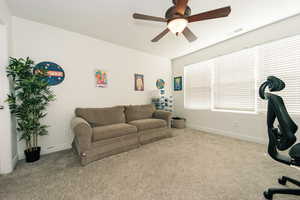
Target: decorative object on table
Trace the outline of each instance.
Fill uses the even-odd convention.
[[[173,96],[168,96],[170,97],[165,98],[165,109],[164,110],[169,112],[173,112]]]
[[[152,100],[151,98],[152,105],[154,105],[157,110],[162,110],[166,111],[173,112],[173,97],[171,96],[167,97],[166,95],[165,86],[165,81],[162,79],[158,79],[156,82],[156,87],[159,89],[154,91],[151,94]]]
[[[134,74],[134,76],[135,80],[134,78],[135,84],[134,82],[135,86],[135,91],[144,91],[144,75],[140,74]]]
[[[182,77],[181,76],[179,77],[175,77],[174,80],[174,91],[181,91],[183,87],[182,86]]]
[[[185,118],[175,117],[173,117],[171,121],[171,127],[174,128],[182,129],[185,128],[185,124],[186,120]]]
[[[47,134],[47,125],[42,124],[42,120],[47,114],[46,109],[50,102],[55,100],[55,96],[51,90],[50,91],[49,79],[44,77],[49,76],[49,70],[40,67],[38,73],[34,72],[36,69],[32,60],[28,58],[26,59],[22,59],[10,58],[9,65],[7,68],[7,75],[12,81],[13,91],[8,96],[7,100],[11,113],[16,116],[17,124],[17,130],[21,135],[20,140],[25,140],[26,144],[26,148],[24,151],[27,162],[33,162],[39,160],[41,147],[38,144],[38,137]]]
[[[108,84],[107,76],[107,72],[99,70],[97,70],[95,74],[96,82],[96,87],[105,88],[107,88]]]
[[[164,89],[165,85],[165,81],[162,79],[158,79],[156,82],[156,87],[159,89]]]
[[[165,91],[166,90],[162,89],[160,91],[160,106],[159,110],[165,110],[165,106],[166,102],[165,103],[166,97]]]
[[[160,94],[159,107],[158,105],[157,109],[161,110],[170,111],[168,112],[173,112],[173,97],[171,96],[167,97],[166,94],[165,90],[163,89],[160,90]]]
[[[156,90],[151,91],[151,104],[154,105],[157,110],[159,110],[160,106],[160,96],[161,98],[160,90],[156,89]]]
[[[159,97],[161,98],[155,98],[155,97],[151,99],[152,104],[154,105],[157,110],[163,110],[171,112],[173,112],[173,98],[172,96],[168,97],[164,96]]]
[[[155,97],[151,99],[152,106],[153,104],[157,110],[160,110],[161,105],[160,100],[160,98],[155,98]]]
[[[63,82],[65,78],[65,73],[63,69],[57,64],[52,62],[40,62],[35,66],[33,70],[34,74],[36,74],[42,71],[45,71],[47,75],[48,76],[43,76],[45,81],[51,86],[57,85]]]

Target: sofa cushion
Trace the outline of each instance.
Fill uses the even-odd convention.
[[[126,121],[128,122],[136,120],[151,118],[152,118],[153,114],[155,111],[155,107],[153,105],[149,104],[150,105],[130,105],[125,107],[125,109]]]
[[[121,124],[116,124],[103,126],[95,127],[93,129],[93,141],[97,141],[107,139],[118,137],[126,135],[137,132],[137,128],[135,126],[123,123],[119,123]]]
[[[112,124],[125,123],[125,116],[124,112],[125,108],[122,106],[115,106],[117,107],[97,108],[77,108],[75,111],[76,116],[84,119],[93,127],[108,125]]]
[[[151,118],[153,119],[147,119],[135,120],[128,123],[130,124],[137,127],[138,131],[141,131],[151,129],[167,127],[167,122],[165,120],[157,119]]]

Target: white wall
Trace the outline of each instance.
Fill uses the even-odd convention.
[[[262,143],[265,143],[267,138],[266,127],[266,116],[262,114],[242,114],[223,112],[214,112],[207,110],[192,110],[184,109],[184,97],[183,92],[174,92],[174,103],[176,115],[186,117],[188,126],[194,128],[213,133],[226,135]],[[173,77],[178,76],[183,76],[184,66],[227,54],[240,50],[244,48],[251,47],[264,43],[290,36],[300,34],[299,24],[300,20],[300,15],[281,21],[273,24],[245,34],[241,36],[228,40],[180,58],[172,60],[172,69]],[[293,118],[300,126],[300,117],[293,116]]]
[[[10,48],[11,44],[10,40],[11,30],[11,15],[6,3],[4,0],[0,0],[0,105],[4,105],[5,109],[0,111],[0,170],[0,174],[8,173],[12,171],[16,163],[17,159],[17,152],[16,137],[15,130],[13,126],[14,123],[11,123],[11,118],[8,106],[4,101],[6,98],[6,96],[9,92],[9,82],[6,76],[6,72],[5,68],[8,63],[8,57],[10,54]]]
[[[69,148],[72,141],[73,136],[70,129],[70,122],[76,107],[99,107],[129,104],[143,104],[150,103],[150,92],[156,89],[155,83],[159,77],[165,80],[169,89],[171,74],[171,64],[170,60],[150,55],[102,41],[47,25],[34,22],[19,18],[13,17],[13,57],[29,57],[37,62],[46,61],[52,61],[62,66],[65,71],[66,77],[63,83],[52,88],[57,96],[57,100],[50,105],[48,115],[45,122],[51,126],[49,129],[49,135],[45,136],[40,139],[43,153],[47,153],[64,149]],[[108,88],[96,88],[94,75],[96,68],[108,71]],[[134,91],[134,73],[139,73],[144,74],[145,86],[145,92],[138,92]],[[24,147],[21,142],[18,149],[20,158],[22,158]]]

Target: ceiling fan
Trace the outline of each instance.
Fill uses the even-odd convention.
[[[146,15],[135,13],[133,14],[133,18],[142,20],[146,20],[160,22],[167,22],[167,28],[161,33],[151,40],[153,42],[157,42],[163,37],[170,31],[178,36],[181,32],[189,42],[193,42],[193,41],[197,40],[197,36],[187,27],[188,23],[212,19],[217,18],[226,17],[230,14],[231,10],[231,6],[221,8],[214,10],[209,11],[194,15],[191,15],[191,8],[187,5],[189,0],[172,0],[174,5],[166,11],[165,18]]]

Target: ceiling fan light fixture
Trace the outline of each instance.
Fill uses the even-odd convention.
[[[168,22],[168,28],[171,32],[175,34],[182,33],[187,26],[188,22],[188,20],[184,18],[175,18]]]

